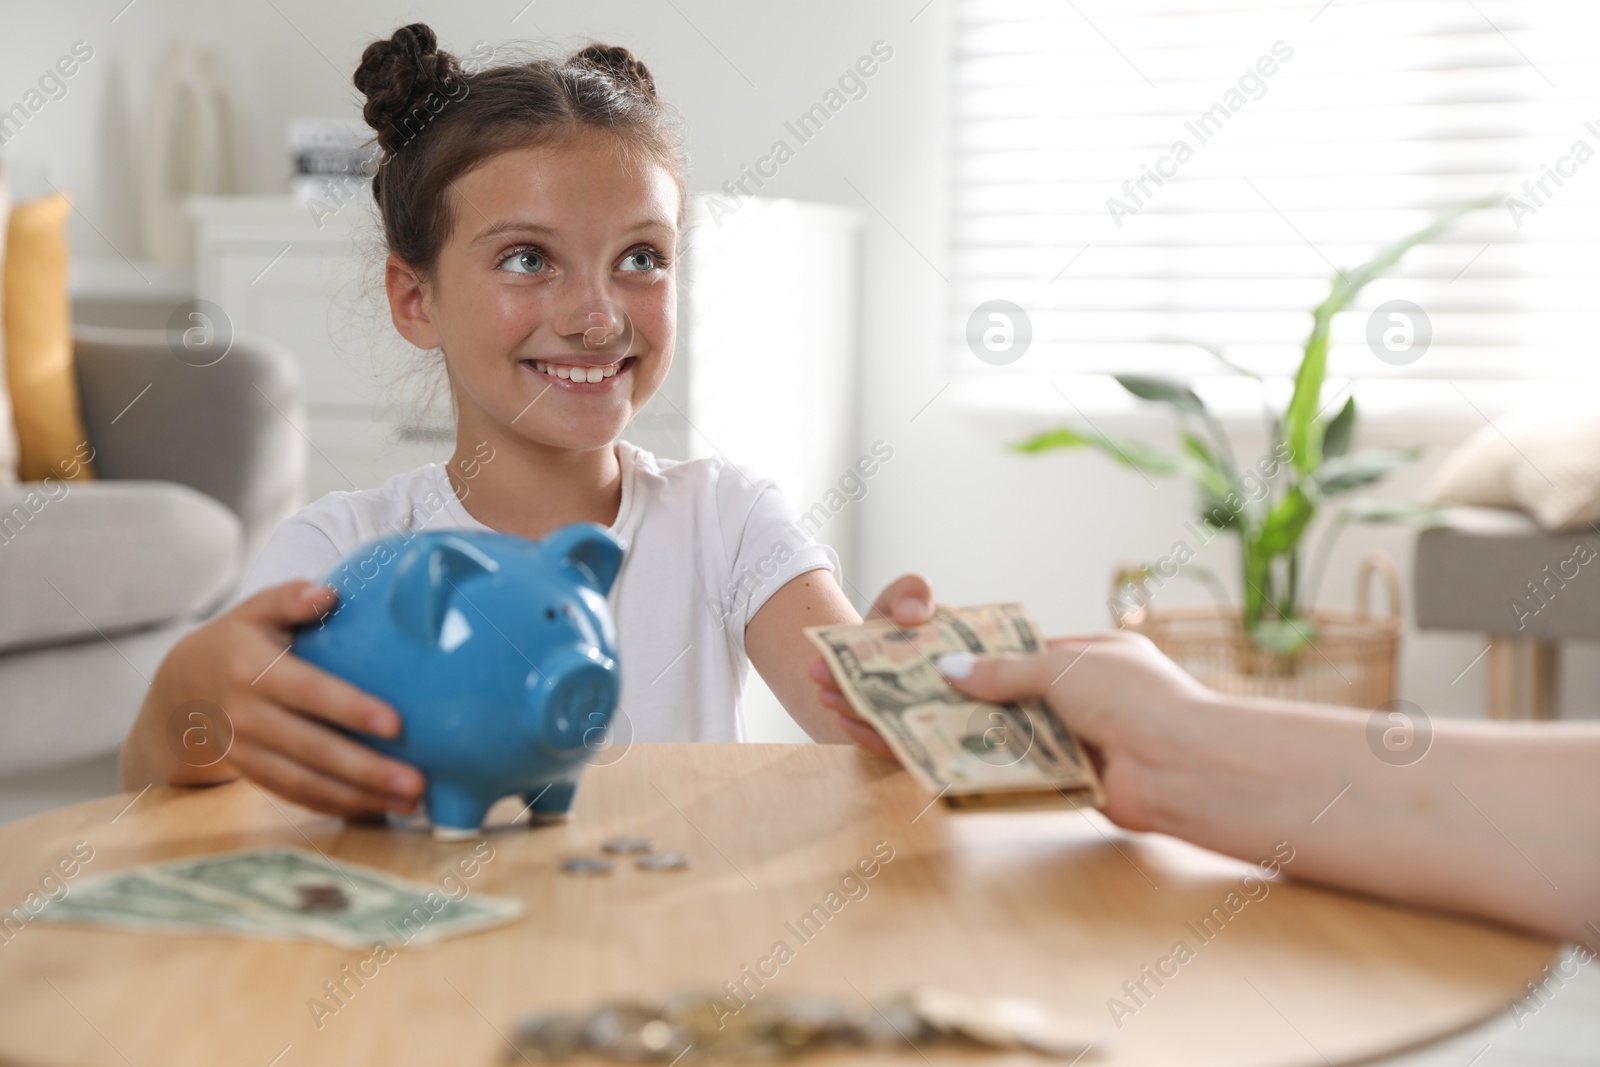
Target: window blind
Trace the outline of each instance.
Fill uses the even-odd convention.
[[[1600,36],[1600,5],[1569,0],[1337,0],[1282,4],[1139,0],[957,0],[955,16],[951,350],[961,369],[976,370],[968,318],[986,300],[1012,300],[1032,322],[1032,344],[1001,372],[1210,371],[1219,367],[1172,338],[1219,344],[1235,362],[1261,373],[1291,373],[1334,272],[1357,265],[1454,204],[1491,196],[1493,205],[1466,215],[1438,240],[1416,248],[1334,321],[1330,374],[1463,378],[1572,377],[1590,374],[1600,333]],[[1373,312],[1400,299],[1421,308],[1432,339],[1416,358],[1382,359],[1368,336]],[[1381,315],[1376,338],[1403,326]]]

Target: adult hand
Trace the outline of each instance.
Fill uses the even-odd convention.
[[[411,812],[425,783],[417,768],[381,755],[332,727],[392,738],[400,728],[399,715],[385,702],[287,652],[295,626],[325,616],[338,602],[334,589],[311,582],[291,582],[263,590],[188,634],[173,647],[158,669],[122,758],[125,787],[137,787],[141,779],[176,784],[222,781],[239,774],[291,801],[330,814],[359,815],[387,810]],[[222,709],[232,729],[231,742],[217,763],[201,766],[166,748],[168,720],[186,702],[201,700]]]
[[[1099,768],[1108,799],[1105,814],[1118,824],[1134,830],[1155,829],[1156,816],[1147,787],[1152,774],[1183,767],[1186,747],[1181,737],[1189,711],[1215,699],[1215,695],[1165,656],[1147,638],[1123,630],[1103,634],[1049,639],[1047,651],[1033,655],[952,653],[939,657],[939,668],[958,690],[977,699],[998,703],[1042,697],[1087,747]]]
[[[899,626],[907,628],[923,625],[932,619],[935,603],[931,584],[923,575],[913,573],[900,576],[883,589],[873,604],[865,620],[891,619]],[[864,748],[886,758],[894,759],[894,753],[874,728],[862,720],[844,697],[823,658],[818,655],[809,668],[810,677],[818,684],[818,701],[839,714],[840,725],[851,738]]]

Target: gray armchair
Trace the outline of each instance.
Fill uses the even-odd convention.
[[[1487,708],[1492,719],[1555,717],[1560,647],[1565,640],[1600,640],[1600,598],[1591,579],[1579,574],[1600,552],[1600,537],[1593,529],[1565,534],[1548,533],[1522,512],[1499,508],[1457,507],[1450,525],[1423,531],[1417,538],[1414,565],[1414,597],[1418,629],[1476,631],[1487,638]]]
[[[225,602],[274,526],[297,507],[303,494],[304,444],[297,369],[291,356],[267,344],[238,338],[223,360],[198,368],[175,358],[162,332],[77,329],[75,350],[82,411],[98,479],[85,482],[24,483],[0,489],[0,714],[0,802],[19,780],[48,781],[56,769],[96,761],[106,770],[139,707],[158,662],[177,639]]]

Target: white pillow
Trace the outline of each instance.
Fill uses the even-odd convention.
[[[12,403],[5,371],[5,344],[4,331],[0,328],[0,487],[16,484],[19,459],[19,447],[13,417]],[[4,277],[5,244],[12,201],[4,163],[0,161],[0,280]],[[3,323],[3,285],[0,285],[0,323]]]
[[[1519,508],[1529,514],[1548,532],[1564,532],[1588,528],[1591,523],[1600,523],[1600,407],[1589,401],[1577,407],[1570,402],[1552,411],[1552,405],[1512,413],[1479,430],[1448,457],[1423,493],[1430,503]]]

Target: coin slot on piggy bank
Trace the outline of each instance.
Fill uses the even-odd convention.
[[[362,545],[323,578],[341,594],[331,615],[296,630],[293,653],[390,703],[401,716],[401,729],[393,739],[348,733],[374,749],[417,766],[427,778],[424,801],[437,838],[475,837],[489,808],[505,795],[521,796],[537,822],[566,816],[587,758],[600,746],[617,704],[620,682],[615,629],[606,598],[621,566],[624,548],[604,528],[586,523],[561,528],[538,542],[489,531],[432,531],[397,535]]]

